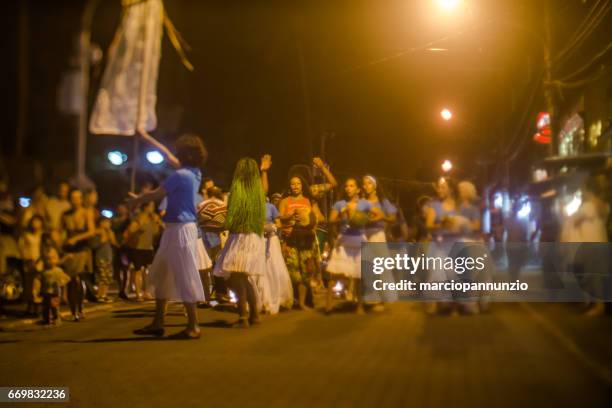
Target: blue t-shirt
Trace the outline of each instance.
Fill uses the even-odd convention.
[[[392,214],[397,214],[398,210],[389,200],[385,199],[381,202],[382,201],[378,201],[373,203],[371,201],[372,208],[380,208],[385,216]],[[385,226],[385,220],[380,220],[374,222],[368,223],[366,227],[370,230],[384,230]]]
[[[198,168],[184,167],[177,170],[164,181],[162,185],[167,194],[167,204],[166,213],[163,218],[164,222],[175,223],[196,222],[197,217],[196,206],[197,197],[201,179],[201,173]]]
[[[341,234],[348,235],[359,235],[363,234],[363,228],[354,227],[349,225],[346,219],[342,219],[340,222],[339,230]],[[369,201],[362,199],[358,199],[356,207],[357,211],[368,213],[373,208],[371,203]],[[343,209],[347,207],[348,203],[345,199],[338,201],[334,204],[333,209],[340,213]]]
[[[456,216],[458,211],[454,210],[450,210],[450,211],[443,208],[442,202],[438,200],[434,200],[431,204],[431,206],[434,210],[436,215],[435,221],[440,222],[443,218],[447,217]]]
[[[462,205],[459,212],[462,216],[466,217],[468,220],[473,221],[480,220],[481,218],[480,211],[475,205],[471,204],[469,205]]]
[[[166,210],[167,208],[168,203],[167,201],[167,197],[164,197],[158,206],[158,211],[162,212]],[[198,192],[195,197],[195,203],[196,209],[203,200],[203,196],[201,196]]]
[[[274,220],[279,217],[279,212],[278,210],[273,204],[266,202],[266,211],[265,222],[268,223],[274,223]]]

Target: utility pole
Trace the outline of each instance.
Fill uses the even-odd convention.
[[[18,102],[17,125],[17,130],[15,144],[15,157],[22,157],[27,134],[29,87],[29,1],[24,0],[20,2],[19,17],[18,57],[17,61],[18,83]]]
[[[550,117],[551,135],[551,142],[548,146],[548,156],[552,156],[556,155],[558,150],[557,129],[557,121],[554,103],[553,89],[551,84],[552,78],[552,73],[551,50],[552,46],[551,29],[551,0],[543,0],[544,10],[544,39],[543,46],[544,68],[544,94],[547,111]]]
[[[81,31],[79,35],[79,55],[80,77],[81,106],[78,119],[78,127],[76,160],[77,166],[76,179],[76,183],[80,188],[88,187],[92,185],[91,181],[87,178],[86,173],[87,128],[90,75],[91,47],[91,30],[94,12],[100,0],[88,0],[85,6],[81,19]]]
[[[302,43],[300,35],[301,20],[298,16],[298,26],[296,30],[296,42],[300,74],[300,81],[303,104],[304,123],[305,127],[306,148],[309,159],[313,157],[313,137],[311,121],[311,115],[310,96],[306,71],[305,64],[305,60]]]

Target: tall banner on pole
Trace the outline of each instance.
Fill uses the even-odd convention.
[[[161,0],[123,0],[123,13],[120,24],[109,50],[109,57],[100,88],[96,98],[89,125],[90,132],[96,134],[134,136],[139,128],[151,132],[156,128],[157,120],[155,108],[157,97],[156,93],[159,63],[161,55],[161,41],[163,33],[164,17],[163,4]]]

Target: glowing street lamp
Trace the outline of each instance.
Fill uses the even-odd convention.
[[[459,6],[460,2],[460,0],[437,0],[438,6],[443,10],[449,12],[454,11]]]
[[[19,204],[22,208],[26,208],[30,206],[31,200],[31,198],[27,197],[20,197],[19,200]]]
[[[450,171],[450,169],[451,171],[453,166],[451,161],[449,160],[444,160],[444,161],[441,166],[442,170],[446,173]]]
[[[148,162],[155,165],[163,163],[164,159],[164,157],[160,152],[156,150],[153,150],[146,153],[146,157]]]
[[[452,118],[453,114],[452,113],[449,109],[445,108],[440,112],[440,114],[443,120],[448,121]]]
[[[111,151],[107,153],[107,158],[110,163],[115,166],[120,166],[126,162],[127,160],[127,155],[119,151]]]
[[[100,212],[103,217],[111,219],[114,215],[114,212],[112,210],[108,209],[104,209]]]

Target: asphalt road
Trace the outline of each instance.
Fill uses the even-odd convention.
[[[131,331],[148,323],[153,305],[119,304],[113,310],[96,313],[79,323],[65,322],[62,327],[51,329],[32,327],[0,333],[0,386],[69,386],[71,395],[71,404],[47,404],[51,406],[100,407],[221,407],[362,406],[366,407],[399,406],[421,407],[488,406],[612,406],[612,318],[586,319],[579,316],[576,305],[542,304],[495,304],[489,314],[477,316],[432,317],[425,314],[420,304],[396,302],[384,313],[359,316],[343,311],[327,317],[321,313],[291,311],[264,317],[262,325],[246,330],[226,327],[236,316],[230,313],[208,310],[199,310],[203,337],[197,342],[136,337]],[[170,335],[183,329],[184,319],[180,307],[174,306],[166,323]]]

